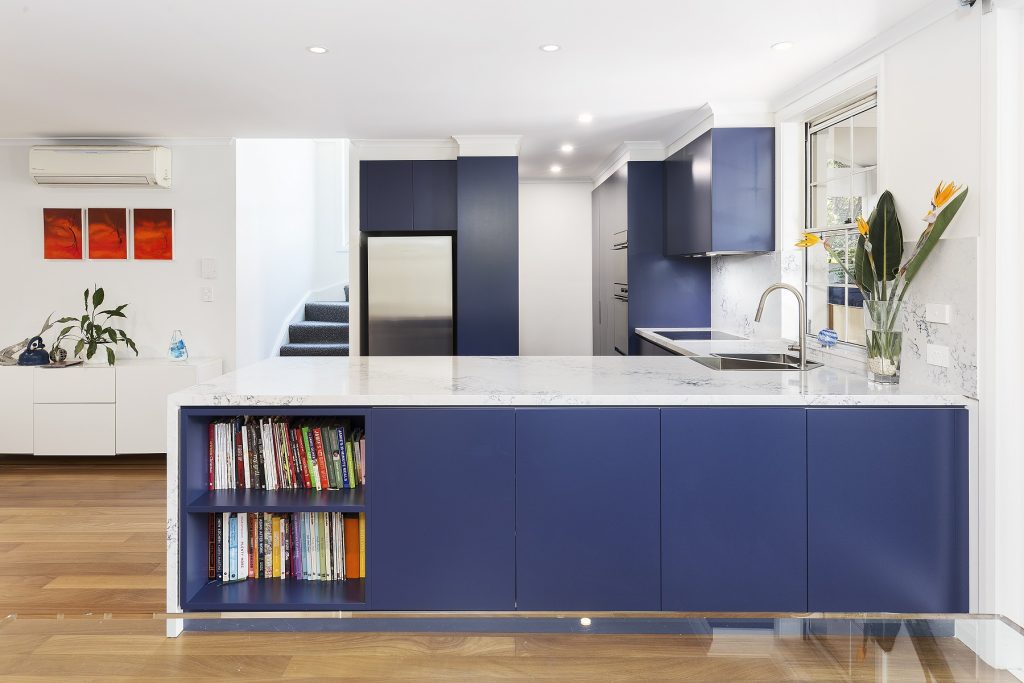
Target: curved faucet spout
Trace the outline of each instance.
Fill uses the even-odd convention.
[[[806,322],[806,306],[804,298],[801,292],[791,285],[784,283],[775,283],[769,287],[762,293],[755,317],[755,322],[760,322],[768,295],[775,290],[786,290],[792,293],[797,299],[799,311],[799,327],[797,338],[799,346],[799,354],[800,370],[806,370],[806,336],[805,332]]]

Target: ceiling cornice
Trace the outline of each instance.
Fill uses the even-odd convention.
[[[389,160],[456,159],[459,154],[459,148],[455,141],[449,137],[439,139],[355,139],[351,141],[355,158],[366,160]]]
[[[661,141],[627,141],[620,144],[599,167],[593,178],[593,183],[596,188],[625,164],[631,161],[662,161],[665,157],[665,149]]]
[[[457,144],[459,156],[519,156],[522,135],[452,135]]]

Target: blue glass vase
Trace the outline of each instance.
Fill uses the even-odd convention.
[[[175,330],[172,335],[169,345],[168,352],[168,358],[173,361],[185,361],[188,357],[188,352],[180,330]]]

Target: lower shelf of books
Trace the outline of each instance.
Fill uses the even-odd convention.
[[[182,608],[187,611],[213,611],[238,610],[255,611],[364,609],[366,605],[366,579],[355,579],[324,581],[312,581],[292,579],[250,579],[245,581],[231,582],[211,581],[202,587],[192,596],[183,601]]]

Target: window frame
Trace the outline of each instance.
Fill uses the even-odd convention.
[[[870,92],[862,94],[823,114],[804,121],[804,175],[803,182],[804,204],[804,231],[821,236],[845,234],[848,239],[857,233],[855,222],[832,227],[814,227],[814,187],[818,185],[813,172],[814,161],[812,143],[813,135],[872,110],[876,111],[876,132],[879,103],[877,88],[873,88]],[[803,296],[809,307],[811,299],[810,294],[810,249],[804,249],[802,274]],[[841,340],[836,344],[842,348],[864,351],[865,346],[863,340],[859,342]],[[876,164],[872,167],[867,167],[860,172],[874,171],[876,180],[876,196],[880,164],[878,141],[876,136]],[[815,338],[818,332],[812,329],[812,319],[809,314],[804,321],[804,334]],[[846,308],[850,306],[850,290],[857,286],[847,282],[843,284]],[[828,290],[830,286],[826,280],[825,287],[826,305],[828,305]],[[850,178],[857,174],[851,171]]]

